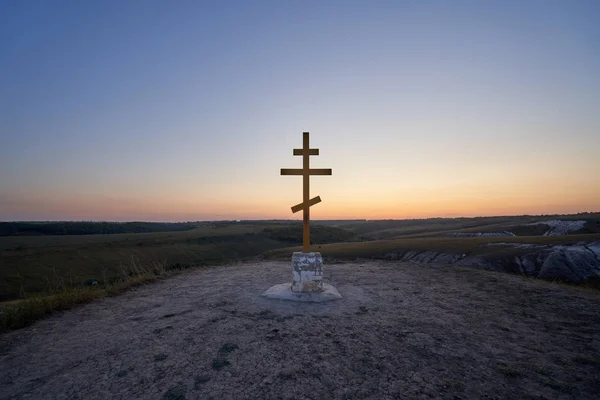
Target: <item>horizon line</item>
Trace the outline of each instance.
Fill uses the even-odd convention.
[[[65,222],[122,223],[133,223],[137,222],[150,223],[198,223],[221,222],[244,222],[267,221],[278,221],[301,222],[302,218],[289,219],[283,218],[244,219],[235,218],[231,219],[215,219],[164,221],[166,220],[96,220],[92,219],[88,220],[83,219],[79,220],[55,220],[51,219],[41,220],[0,220],[0,223],[48,223]],[[508,214],[488,215],[466,216],[449,216],[393,218],[343,218],[317,219],[311,220],[312,222],[327,221],[389,221],[441,219],[466,219],[483,218],[506,217],[541,217],[564,216],[571,216],[595,214],[600,214],[600,211],[585,211],[574,213],[536,214]]]

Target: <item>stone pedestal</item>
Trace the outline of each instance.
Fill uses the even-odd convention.
[[[320,253],[316,252],[305,253],[303,252],[294,252],[292,258],[292,283],[286,283],[273,286],[264,292],[263,296],[272,299],[286,300],[304,302],[321,302],[343,298],[334,286],[323,283],[323,261]]]
[[[323,264],[321,254],[317,252],[294,252],[292,258],[292,283],[291,290],[295,292],[304,292],[313,293],[323,291],[323,284],[322,280],[323,276]]]

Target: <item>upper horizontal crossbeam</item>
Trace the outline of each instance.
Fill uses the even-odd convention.
[[[304,169],[283,169],[282,167],[281,171],[281,175],[304,175],[305,171]],[[332,169],[309,169],[309,175],[332,175]]]
[[[296,156],[303,156],[304,154],[304,149],[293,149],[293,155]],[[308,149],[308,155],[317,156],[319,155],[319,149]]]

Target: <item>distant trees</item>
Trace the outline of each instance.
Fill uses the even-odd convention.
[[[30,236],[53,235],[75,235],[98,234],[137,233],[155,232],[176,231],[190,230],[196,227],[197,223],[164,223],[142,222],[100,222],[83,221],[79,222],[0,222],[0,236]]]

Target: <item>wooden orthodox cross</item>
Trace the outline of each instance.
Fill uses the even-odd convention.
[[[332,169],[310,169],[309,156],[313,155],[315,156],[319,155],[319,149],[310,149],[309,144],[309,132],[303,132],[303,149],[293,149],[293,156],[303,156],[303,169],[281,169],[281,175],[303,175],[303,202],[290,208],[294,214],[303,209],[303,252],[309,252],[310,244],[310,231],[309,222],[310,218],[309,207],[310,207],[322,201],[319,196],[309,199],[309,181],[310,175],[332,175]]]

